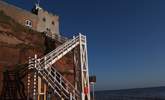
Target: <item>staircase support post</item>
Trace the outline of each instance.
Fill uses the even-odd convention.
[[[28,73],[28,77],[27,88],[27,94],[28,92],[27,96],[27,100],[31,99],[30,98],[30,91],[31,79],[30,81],[31,77],[30,73]],[[30,70],[31,65],[32,61],[31,63],[31,58],[29,56],[29,63],[28,70]]]
[[[33,85],[33,100],[37,100],[37,94],[38,96],[37,91],[37,72],[34,72],[34,76]],[[37,55],[35,53],[34,62],[34,66],[36,69],[37,65]]]
[[[89,83],[89,79],[88,66],[88,60],[87,49],[87,45],[86,36],[81,35],[81,32],[79,35],[79,40],[80,44],[79,42],[80,46],[80,60],[81,74],[81,88],[82,96],[82,100],[90,100],[90,91],[89,87],[90,87]]]

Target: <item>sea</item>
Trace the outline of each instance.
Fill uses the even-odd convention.
[[[95,91],[95,100],[165,100],[165,86],[161,86],[163,87],[158,87],[142,88],[131,89],[117,90],[109,90],[99,91]]]

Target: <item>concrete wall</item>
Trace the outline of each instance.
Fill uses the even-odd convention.
[[[17,7],[9,4],[0,0],[0,10],[4,11],[4,13],[12,18],[17,22],[23,25],[27,24],[26,23],[26,20],[30,20],[32,23],[32,29],[40,32],[44,32],[48,30],[48,29],[50,30],[50,34],[48,35],[52,36],[59,35],[59,17],[41,9],[40,11],[39,9],[38,15],[34,14],[30,12]]]
[[[48,12],[41,9],[40,11],[39,9],[38,16],[39,20],[38,23],[37,30],[41,32],[46,31],[47,31],[48,28],[52,34],[52,35],[56,35],[54,34],[59,35],[59,17],[49,13]]]

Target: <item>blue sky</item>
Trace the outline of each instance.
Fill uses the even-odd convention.
[[[50,12],[52,12],[60,16],[60,30],[62,34],[68,36],[72,36],[73,34],[81,32],[87,35],[88,40],[88,44],[89,64],[90,74],[94,74],[97,76],[97,80],[96,89],[99,90],[111,89],[111,90],[115,89],[136,88],[141,87],[160,86],[164,86],[165,82],[165,38],[165,0],[41,0],[41,6]],[[30,10],[35,2],[35,0],[6,0],[6,1],[25,9]]]

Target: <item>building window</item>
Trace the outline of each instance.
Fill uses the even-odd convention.
[[[31,28],[32,26],[32,21],[28,20],[25,21],[25,26],[26,26]]]
[[[46,27],[46,31],[50,33],[51,31],[51,29],[47,28]]]
[[[47,19],[43,18],[43,21],[46,22],[46,20]]]
[[[55,23],[56,22],[52,21],[52,25],[55,25]]]

